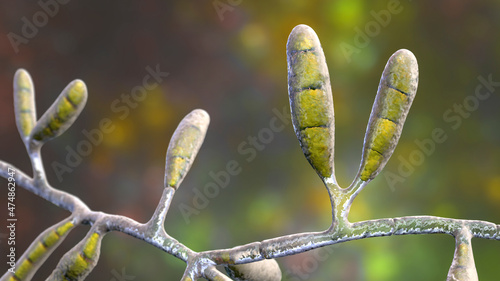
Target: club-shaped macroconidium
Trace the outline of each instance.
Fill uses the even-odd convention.
[[[302,148],[304,154],[309,162],[324,181],[335,181],[333,161],[334,155],[334,112],[332,95],[328,70],[323,51],[319,40],[313,29],[306,25],[298,25],[292,31],[288,39],[287,46],[288,80],[288,88],[292,120],[295,132]]]
[[[53,281],[76,280],[84,280],[91,272],[95,267],[98,261],[100,254],[101,243],[103,238],[106,233],[99,233],[101,232],[91,230],[87,234],[85,238],[62,257],[57,266],[47,280]]]
[[[14,107],[17,127],[21,137],[24,142],[28,140],[31,132],[36,122],[36,110],[34,98],[35,98],[34,87],[32,80],[28,72],[24,69],[20,69],[15,72],[13,87],[14,91]]]
[[[73,222],[69,220],[65,220],[50,228],[45,231],[36,238],[36,243],[32,243],[24,255],[19,260],[16,266],[16,269],[9,280],[31,280],[36,273],[38,269],[61,243],[75,226]]]
[[[78,79],[71,82],[62,92],[50,107],[37,122],[31,133],[31,139],[34,141],[42,144],[64,133],[74,122],[81,112],[85,105],[87,100],[87,89],[85,83]]]
[[[399,140],[403,127],[406,118],[416,93],[418,84],[418,68],[417,61],[413,53],[405,49],[401,49],[394,53],[388,61],[382,75],[377,93],[368,123],[367,130],[365,136],[361,163],[357,178],[367,182],[375,178],[385,165],[391,156]]]
[[[165,179],[165,187],[171,187],[177,189],[191,166],[204,140],[210,119],[208,114],[206,111],[199,109],[195,109],[186,116],[185,116],[176,129],[170,141],[166,156]]]

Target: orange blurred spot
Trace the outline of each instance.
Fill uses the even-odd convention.
[[[322,184],[318,186],[312,186],[308,187],[307,197],[305,202],[307,209],[315,215],[327,215],[329,218],[331,215],[331,205],[327,190],[325,188]]]

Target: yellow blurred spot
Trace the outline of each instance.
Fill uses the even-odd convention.
[[[252,51],[260,51],[267,46],[268,42],[268,37],[263,27],[257,24],[248,24],[242,30],[240,39],[244,47],[249,49]]]
[[[140,112],[142,123],[150,129],[163,131],[167,126],[172,118],[172,109],[169,104],[165,99],[160,87],[156,87],[156,88],[148,92],[147,98],[140,104]]]
[[[363,2],[358,0],[343,0],[339,1],[331,1],[330,12],[332,22],[337,26],[342,27],[351,27],[360,24],[363,18],[362,16],[363,10]]]
[[[370,209],[365,200],[363,198],[365,197],[358,197],[353,203],[350,210],[349,215],[349,221],[354,222],[370,219]]]
[[[103,140],[103,144],[109,147],[120,149],[126,149],[130,147],[135,141],[135,137],[134,133],[135,129],[133,124],[127,119],[123,120],[117,119],[113,120],[113,124],[116,128],[110,133],[105,135]]]
[[[496,203],[500,202],[500,176],[498,176],[493,178],[492,178],[488,181],[486,190],[488,195],[489,200]]]
[[[369,251],[365,257],[365,259],[367,266],[366,268],[367,276],[370,276],[370,280],[376,281],[380,281],[391,280],[396,276],[398,268],[397,266],[398,262],[395,256],[381,246],[376,246],[369,250]]]
[[[306,200],[305,199],[306,208],[315,215],[326,215],[330,218],[331,210],[331,205],[327,190],[326,190],[322,184],[318,186],[308,186],[308,190]]]

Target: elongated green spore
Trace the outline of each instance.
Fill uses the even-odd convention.
[[[57,248],[67,235],[75,226],[72,221],[68,219],[49,228],[37,237],[35,240],[18,262],[17,267],[11,278],[17,281],[20,280],[30,280],[36,273],[39,268],[56,248]]]
[[[28,72],[23,69],[18,69],[14,77],[14,107],[17,127],[23,141],[27,140],[36,122],[36,110],[34,98],[35,98],[34,87],[32,80]]]
[[[75,80],[66,87],[55,101],[39,120],[31,133],[31,138],[39,142],[44,143],[64,133],[74,122],[82,110],[86,103],[87,97],[87,89],[85,83],[80,80]]]
[[[165,179],[165,187],[172,187],[177,189],[191,166],[203,142],[209,123],[209,115],[204,110],[196,109],[187,115],[180,123],[174,133],[170,141],[166,156]]]
[[[47,280],[84,280],[94,268],[98,261],[100,254],[101,241],[106,233],[100,233],[91,230],[84,239],[62,257],[55,269]]]
[[[332,95],[328,70],[323,51],[316,33],[309,27],[305,25],[298,25],[292,31],[288,39],[287,48],[288,76],[288,88],[293,126],[304,154],[309,162],[323,180],[334,176],[333,160],[334,156],[334,113]]]
[[[403,127],[406,118],[416,93],[418,84],[418,66],[415,56],[408,50],[402,49],[393,54],[388,61],[381,78],[377,95],[375,99],[365,135],[363,152],[360,169],[358,173],[357,177],[364,181],[370,181],[381,171],[391,156],[399,140]]]

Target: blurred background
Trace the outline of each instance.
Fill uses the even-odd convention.
[[[298,24],[307,24],[316,31],[322,43],[331,75],[336,121],[336,173],[341,186],[348,186],[357,172],[367,122],[383,68],[391,54],[402,47],[411,50],[419,60],[420,80],[418,91],[397,149],[385,169],[355,200],[350,215],[350,221],[414,215],[430,215],[500,222],[500,73],[499,2],[491,0],[433,1],[386,0],[286,1],[211,0],[207,1],[32,1],[1,1],[0,6],[0,158],[31,175],[31,167],[15,125],[12,102],[12,78],[17,68],[25,68],[34,79],[38,117],[45,111],[69,82],[77,78],[84,80],[89,90],[88,103],[76,123],[63,135],[45,145],[42,151],[50,184],[78,196],[93,209],[127,216],[144,223],[150,218],[162,191],[165,153],[169,140],[179,121],[194,108],[203,108],[211,115],[211,123],[204,144],[190,172],[175,196],[166,223],[167,232],[195,251],[230,247],[292,233],[324,230],[331,224],[330,206],[326,190],[302,154],[289,120],[287,87],[286,42],[291,29]],[[375,238],[341,244],[278,260],[286,280],[444,280],[453,256],[454,239],[446,234]],[[101,259],[88,280],[117,280],[123,272],[131,280],[179,280],[185,268],[184,263],[147,244],[119,233],[110,233],[103,241]],[[16,192],[16,248],[18,257],[39,233],[70,214],[20,188]],[[473,239],[474,255],[480,280],[497,280],[499,274],[500,242]],[[85,235],[88,225],[74,230],[33,279],[45,280],[63,254]],[[157,86],[144,91],[144,80],[152,71],[157,73]],[[221,181],[229,163],[236,163],[240,171]],[[6,249],[6,227],[1,227],[0,248]],[[101,129],[101,120],[110,120],[113,130],[105,132]],[[435,129],[445,134],[437,141],[432,139]],[[2,205],[7,207],[6,189],[2,188]],[[82,148],[91,141],[89,131],[95,136],[89,150]],[[2,207],[2,224],[6,223],[7,209]],[[477,94],[476,87],[493,80]],[[7,263],[1,262],[0,269],[5,272]]]

